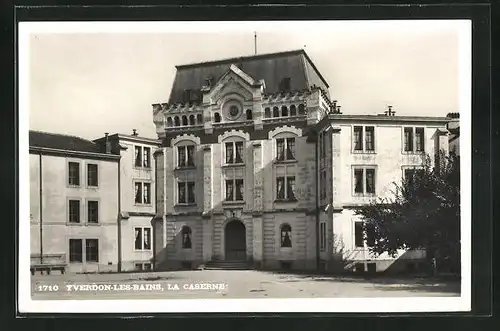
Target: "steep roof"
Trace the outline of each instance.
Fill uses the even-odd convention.
[[[73,151],[96,153],[102,153],[99,145],[89,140],[79,137],[74,136],[30,130],[29,133],[29,146],[62,150]]]
[[[265,54],[190,64],[176,66],[177,71],[172,88],[169,100],[169,104],[186,102],[184,101],[184,90],[191,90],[199,92],[206,80],[211,78],[214,83],[229,70],[231,64],[235,64],[244,72],[257,81],[264,79],[266,87],[266,93],[273,93],[280,92],[280,83],[285,78],[290,78],[290,90],[302,90],[307,89],[314,85],[323,89],[328,94],[328,84],[304,50],[294,50],[285,52]]]

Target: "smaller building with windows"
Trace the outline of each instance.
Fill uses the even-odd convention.
[[[137,131],[133,130],[132,134],[119,134],[107,135],[94,141],[102,146],[108,146],[112,154],[119,156],[120,160],[119,189],[119,199],[118,230],[120,234],[117,251],[121,271],[139,270],[153,270],[153,249],[154,239],[151,221],[156,217],[156,167],[154,154],[159,146],[158,140],[140,136]],[[182,153],[183,166],[189,166],[191,152],[186,148]]]
[[[117,271],[119,262],[117,251],[118,236],[117,227],[117,218],[119,207],[118,191],[119,187],[119,156],[107,152],[94,142],[79,137],[35,131],[30,131],[29,136],[30,178],[30,222],[31,226],[30,237],[32,263],[41,264],[66,264],[69,272]]]

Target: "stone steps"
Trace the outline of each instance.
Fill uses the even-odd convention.
[[[220,260],[214,260],[206,263],[204,267],[205,270],[249,270],[253,269],[251,262],[247,261],[236,260],[232,261]]]

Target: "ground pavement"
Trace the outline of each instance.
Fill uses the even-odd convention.
[[[411,279],[378,277],[370,279],[354,277],[323,276],[286,273],[277,273],[251,270],[239,271],[211,270],[194,271],[153,272],[143,273],[39,275],[32,276],[32,299],[53,299],[57,300],[68,299],[162,299],[265,298],[342,298],[365,297],[409,297],[460,296],[460,282],[452,281],[445,282],[428,279],[416,278]],[[65,285],[89,285],[101,290],[95,291],[90,287],[69,287]],[[54,284],[59,288],[54,291]]]

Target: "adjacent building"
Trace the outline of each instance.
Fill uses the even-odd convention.
[[[153,269],[153,241],[151,221],[155,215],[155,186],[153,154],[158,145],[158,140],[141,137],[135,132],[131,135],[118,134],[108,135],[94,141],[72,136],[34,131],[30,131],[30,170],[31,246],[32,264],[44,264],[65,263],[69,272],[95,272],[141,270]]]
[[[227,261],[245,261],[257,268],[315,269],[319,266],[329,270],[381,271],[390,268],[416,269],[425,252],[402,252],[397,260],[386,255],[375,258],[369,254],[359,220],[352,209],[375,198],[389,195],[393,184],[422,166],[425,154],[436,156],[439,150],[448,151],[447,117],[396,116],[391,108],[381,114],[365,115],[342,114],[336,101],[330,97],[328,83],[305,52],[300,50],[178,66],[168,104],[153,104],[153,118],[163,147],[155,154],[157,167],[157,216],[154,220],[155,244],[155,262],[157,268],[187,268]]]
[[[78,137],[33,131],[29,132],[30,191],[30,220],[31,226],[30,237],[32,264],[42,263],[65,263],[69,272],[89,272],[117,270],[118,256],[116,252],[116,244],[119,238],[117,230],[119,163],[119,156],[103,152],[96,143]]]

